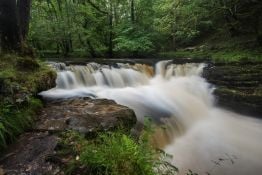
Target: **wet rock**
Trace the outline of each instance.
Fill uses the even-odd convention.
[[[58,168],[46,161],[47,155],[53,154],[56,146],[58,142],[58,138],[54,135],[50,135],[47,133],[42,132],[40,133],[26,133],[21,136],[18,140],[16,144],[12,145],[7,152],[0,160],[0,167],[2,168],[2,172],[7,175],[13,175],[30,174],[34,175],[47,174],[54,174],[50,172],[55,172]]]
[[[41,111],[40,115],[39,120],[36,125],[35,130],[42,131],[51,131],[56,132],[63,131],[67,129],[72,129],[80,132],[86,134],[94,133],[100,131],[104,131],[113,130],[117,128],[121,127],[125,128],[129,130],[133,127],[136,122],[136,117],[133,111],[127,107],[116,104],[113,100],[100,99],[78,98],[79,99],[74,99],[63,101],[50,103]]]
[[[130,131],[136,122],[136,117],[133,111],[127,107],[116,104],[114,101],[102,99],[78,98],[80,99],[74,99],[63,101],[48,103],[44,109],[43,108],[39,115],[39,119],[36,123],[35,127],[28,133],[21,135],[17,142],[10,146],[8,150],[0,159],[0,174],[11,175],[18,175],[25,174],[38,175],[47,174],[54,175],[58,174],[60,175],[64,174],[60,164],[65,164],[64,160],[56,157],[56,151],[59,146],[59,135],[55,132],[61,132],[70,129],[76,130],[89,136],[95,136],[100,131],[107,131],[122,127]]]
[[[209,66],[205,68],[203,75],[209,82],[215,85],[216,89],[214,93],[217,98],[217,103],[221,106],[239,113],[251,115],[259,117],[262,117],[262,63],[253,63],[233,63],[227,64],[223,63],[215,64],[209,64]]]
[[[236,90],[231,88],[230,89],[219,87],[221,88],[217,88],[214,93],[218,98],[218,104],[224,107],[225,108],[232,109],[239,113],[253,115],[258,117],[262,117],[262,95],[245,92],[244,92],[240,90]]]

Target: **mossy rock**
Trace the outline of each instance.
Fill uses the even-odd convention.
[[[25,58],[21,58],[17,59],[17,65],[16,65],[19,70],[28,71],[26,70],[32,71],[37,70],[40,66],[36,60],[32,58],[26,57]]]

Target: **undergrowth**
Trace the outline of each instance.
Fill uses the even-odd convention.
[[[158,54],[159,57],[167,59],[185,58],[202,59],[209,59],[215,62],[223,62],[227,63],[234,62],[247,62],[245,61],[252,62],[262,62],[262,46],[256,41],[256,37],[252,35],[247,35],[232,37],[226,32],[223,30],[215,33],[209,36],[203,38],[199,40],[199,42],[194,43],[192,47],[181,48],[176,50],[177,51],[163,52]]]
[[[62,142],[63,148],[61,152],[65,153],[69,152],[71,155],[73,150],[75,158],[66,168],[67,174],[78,174],[74,172],[80,171],[82,174],[105,175],[173,175],[177,173],[178,169],[170,164],[167,160],[167,156],[163,152],[157,151],[152,147],[149,141],[149,135],[145,131],[138,140],[127,134],[120,131],[104,133],[99,134],[98,137],[92,140],[86,140],[84,136],[72,131],[70,131],[63,134],[62,138]],[[76,170],[80,167],[82,167],[82,170]]]
[[[184,50],[177,50],[179,51],[169,52],[164,52],[159,54],[159,57],[167,59],[185,58],[200,59],[209,59],[215,62],[223,62],[228,63],[232,62],[245,61],[256,61],[262,62],[262,57],[261,53],[262,51],[257,50],[253,51],[247,50],[194,50],[190,51]]]
[[[14,55],[0,55],[0,148],[6,148],[8,144],[15,140],[16,136],[23,132],[26,129],[31,126],[36,112],[42,105],[41,101],[35,98],[38,92],[49,89],[53,86],[52,82],[56,82],[54,80],[56,76],[55,72],[51,71],[45,64],[35,59],[27,57],[21,57]]]
[[[24,104],[20,105],[13,105],[9,103],[7,103],[1,104],[0,109],[0,148],[6,148],[8,144],[14,141],[16,137],[26,129],[30,127],[33,123],[34,117],[38,109],[42,107],[42,103],[39,99],[31,98],[27,100],[29,101],[24,102]]]

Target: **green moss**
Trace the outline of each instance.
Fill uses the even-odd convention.
[[[180,50],[173,52],[168,52],[160,53],[158,57],[172,59],[180,58],[184,58],[203,59],[209,59],[215,62],[243,62],[247,61],[256,62],[262,62],[262,51],[258,50],[252,50],[254,51],[246,50],[211,50],[205,49],[207,50],[191,50],[193,51]]]
[[[13,86],[15,83],[17,88],[17,91],[21,92],[23,91],[29,93],[35,94],[40,91],[48,89],[54,86],[55,86],[56,73],[52,70],[45,64],[35,59],[30,58],[26,57],[27,58],[18,57],[14,55],[6,55],[2,57],[0,57],[1,64],[0,65],[0,82],[2,79],[2,81],[5,85],[5,89],[9,89],[14,92],[15,90]]]
[[[211,54],[211,58],[215,61],[229,62],[250,61],[262,61],[262,55],[259,51],[241,50],[228,50],[224,51],[218,51],[214,52]]]
[[[11,69],[7,69],[9,70],[4,70],[0,72],[0,78],[3,79],[14,79],[15,77],[15,71]]]
[[[193,45],[193,47],[181,48],[175,51],[160,53],[158,56],[171,59],[180,58],[209,59],[216,62],[240,62],[251,61],[258,62],[256,61],[262,62],[262,46],[257,43],[256,35],[248,34],[250,35],[243,35],[232,37],[229,34],[226,30],[218,30],[210,35],[206,35]]]
[[[0,148],[6,147],[7,144],[12,142],[16,137],[26,129],[32,125],[36,113],[42,106],[42,102],[34,97],[35,95],[42,90],[46,90],[50,88],[55,85],[56,74],[54,71],[50,70],[48,66],[41,62],[35,59],[26,57],[26,58],[15,56],[17,55],[5,55],[0,57]]]
[[[16,65],[17,69],[27,71],[32,71],[37,70],[40,66],[36,59],[28,58],[30,57],[26,57],[24,58],[19,58],[17,59],[17,63]]]

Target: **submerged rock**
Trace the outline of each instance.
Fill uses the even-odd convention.
[[[35,130],[44,131],[63,131],[67,129],[75,130],[84,134],[92,134],[100,131],[104,131],[113,130],[122,127],[129,130],[133,127],[136,122],[136,118],[135,114],[132,110],[127,107],[116,104],[113,100],[99,99],[79,98],[69,100],[50,103],[41,111],[39,119],[41,120],[37,122]]]

